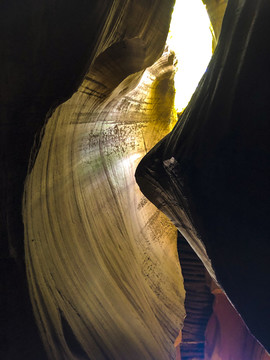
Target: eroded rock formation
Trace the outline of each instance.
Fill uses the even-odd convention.
[[[33,169],[26,183],[24,212],[26,257],[31,298],[40,330],[50,358],[59,359],[72,359],[79,355],[92,359],[174,359],[174,349],[173,344],[184,318],[183,298],[184,294],[176,246],[176,230],[165,217],[142,196],[135,182],[134,173],[139,159],[160,139],[168,132],[174,119],[171,110],[174,96],[173,79],[173,54],[167,53],[146,73],[140,86],[97,112],[88,113],[93,98],[88,95],[92,92],[88,87],[91,80],[85,81],[73,97],[58,108],[48,122],[40,150]],[[67,331],[69,327],[78,344],[72,347]],[[90,72],[88,78],[93,79]]]
[[[189,241],[213,276],[215,271],[218,280],[254,335],[259,339],[269,351],[270,346],[269,327],[269,311],[270,291],[268,286],[270,273],[269,262],[270,255],[269,240],[269,167],[269,103],[267,99],[269,92],[269,76],[268,65],[270,58],[270,49],[263,39],[263,34],[269,34],[269,23],[270,5],[268,1],[247,1],[229,1],[218,46],[207,71],[187,108],[172,132],[149,152],[137,169],[137,178],[142,190],[149,199],[170,218]]]
[[[95,359],[175,359],[173,343],[184,320],[184,291],[176,248],[176,228],[139,191],[134,178],[135,168],[141,158],[172,129],[176,119],[173,111],[175,58],[169,50],[163,53],[174,1],[110,1],[22,1],[14,0],[0,3],[1,30],[1,123],[1,272],[4,276],[4,293],[1,317],[1,359]],[[267,306],[267,245],[264,239],[267,211],[266,158],[269,154],[266,140],[268,48],[260,42],[267,30],[267,17],[269,6],[266,0],[255,3],[248,1],[231,1],[220,45],[207,74],[189,107],[172,133],[150,153],[148,160],[152,167],[153,153],[156,166],[165,159],[166,170],[171,174],[177,161],[184,165],[184,185],[196,231],[202,238],[220,281],[239,309],[243,309],[243,296],[247,299],[243,314],[254,308],[254,316],[246,316],[245,320],[254,320],[258,338],[268,347],[268,338],[262,337],[256,326],[262,310],[255,307],[266,283],[265,300],[258,305]],[[224,1],[206,0],[216,38],[219,34]],[[156,191],[163,179],[163,167],[151,200],[159,206]],[[191,148],[184,164],[180,161],[185,143]],[[239,258],[243,263],[232,288],[231,273],[239,270]],[[159,154],[160,145],[169,142],[171,149]],[[197,252],[206,254],[203,245],[196,238]],[[261,126],[245,126],[259,116]],[[184,214],[178,207],[179,200],[172,200],[178,215]],[[218,254],[210,244],[217,239],[219,246]],[[171,189],[165,177],[164,195]],[[268,315],[265,311],[262,329],[266,328]],[[252,247],[255,236],[262,248]],[[248,160],[256,172],[247,171]],[[205,142],[211,134],[217,141]],[[189,239],[189,228],[181,231]],[[228,179],[229,169],[233,169],[233,176]],[[211,270],[207,257],[201,256]],[[243,272],[252,263],[252,270]],[[203,150],[198,161],[198,149]],[[173,196],[180,190],[177,184]],[[202,120],[198,125],[196,113]],[[166,156],[171,150],[174,158]],[[170,210],[172,202],[166,198]],[[229,255],[232,261],[227,268]],[[232,210],[231,217],[224,216]],[[258,278],[263,269],[266,273]],[[199,145],[194,151],[194,142]],[[260,260],[256,261],[255,250]]]
[[[176,248],[176,229],[140,193],[134,179],[136,161],[171,129],[174,118],[172,111],[174,92],[173,83],[174,55],[168,52],[146,75],[139,92],[129,93],[138,83],[145,68],[154,63],[163,52],[168,31],[173,2],[100,2],[86,3],[80,9],[74,1],[65,6],[59,2],[55,5],[29,2],[23,10],[21,21],[27,37],[17,25],[19,14],[13,12],[12,7],[3,5],[2,16],[7,18],[3,23],[14,37],[6,52],[3,90],[2,147],[4,152],[2,177],[3,205],[2,210],[4,242],[4,269],[9,282],[5,290],[7,295],[4,357],[12,359],[25,358],[42,359],[43,355],[27,301],[24,267],[25,260],[28,278],[28,285],[36,320],[49,359],[83,358],[100,359],[110,358],[119,359],[157,358],[165,359],[174,357],[174,340],[181,326],[184,315],[183,299],[184,293]],[[47,112],[72,94],[84,75],[84,80],[74,96],[56,110],[49,120],[44,132],[40,133]],[[21,220],[21,196],[27,166],[30,172],[25,186],[24,206],[25,242],[23,247],[23,230]],[[30,152],[35,133],[38,138],[30,159]],[[13,282],[20,276],[23,283],[22,289]],[[20,306],[13,307],[19,297],[21,301]],[[38,139],[41,134],[42,140],[40,147]],[[29,64],[22,60],[30,58]]]

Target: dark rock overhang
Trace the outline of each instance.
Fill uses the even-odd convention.
[[[153,148],[142,161],[137,170],[137,180],[143,192],[162,211],[170,218],[198,253],[210,273],[214,270],[218,280],[252,332],[269,351],[270,341],[268,328],[270,291],[268,285],[270,272],[269,261],[270,257],[269,248],[269,167],[269,85],[268,66],[270,58],[270,49],[264,39],[265,34],[269,34],[269,21],[270,7],[267,1],[229,1],[218,46],[212,60],[193,97],[174,130]]]
[[[24,265],[23,225],[21,215],[21,201],[27,169],[31,170],[35,162],[43,126],[57,105],[68,99],[90,73],[87,86],[91,83],[90,95],[96,97],[95,107],[104,101],[124,94],[137,83],[142,71],[161,55],[166,37],[173,1],[149,2],[149,7],[143,2],[129,2],[95,1],[85,2],[78,8],[78,2],[59,2],[54,3],[30,1],[26,4],[1,2],[1,20],[3,37],[1,48],[6,50],[2,53],[1,110],[1,192],[1,272],[5,275],[4,288],[8,297],[4,297],[3,330],[3,352],[12,359],[26,358],[41,359],[45,357],[34,322],[28,296]],[[269,49],[263,40],[268,31],[269,6],[267,1],[231,2],[220,45],[208,73],[196,95],[173,133],[167,138],[173,150],[166,149],[166,157],[163,152],[160,159],[165,160],[174,158],[184,170],[192,219],[203,240],[219,280],[251,328],[267,348],[269,340],[267,328],[269,293],[267,289],[269,249],[267,244],[268,184],[268,161],[269,157],[267,115]],[[73,338],[68,325],[63,317],[63,328],[70,346],[78,356],[84,356],[84,352]],[[178,142],[178,130],[191,150],[192,162],[187,152],[184,161],[179,154],[183,148]],[[136,56],[138,61],[122,68],[117,67],[120,61],[129,62]],[[197,125],[193,115],[195,111],[206,121]],[[167,170],[175,175],[174,162],[168,164]],[[122,88],[121,83],[124,78],[136,72]],[[210,135],[218,134],[215,142],[209,142]],[[106,54],[113,72],[106,68]],[[199,139],[194,152],[194,138]],[[212,224],[221,224],[220,228],[214,228]],[[99,80],[103,75],[105,87]],[[186,130],[181,131],[183,119]],[[260,245],[254,246],[255,237]],[[119,91],[112,93],[119,84]],[[219,241],[218,252],[215,242]],[[36,136],[36,143],[33,150],[33,143]],[[261,324],[258,330],[258,318]]]

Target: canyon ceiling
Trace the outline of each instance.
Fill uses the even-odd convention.
[[[185,111],[177,117],[174,107],[174,77],[177,61],[174,53],[165,46],[174,4],[174,0],[38,0],[5,0],[0,3],[1,49],[1,107],[1,295],[0,357],[4,359],[65,359],[118,360],[176,359],[174,342],[183,326],[185,315],[185,290],[177,249],[177,233],[187,240],[213,278],[217,280],[253,334],[269,352],[270,348],[270,290],[268,285],[270,276],[269,214],[270,206],[270,128],[269,123],[270,65],[270,1],[264,0],[213,0],[204,0],[213,28],[213,45],[216,49],[207,70]],[[251,355],[252,360],[263,359],[262,355]]]

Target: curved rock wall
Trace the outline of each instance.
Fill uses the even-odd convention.
[[[269,199],[269,104],[269,75],[268,66],[270,54],[268,43],[263,40],[265,34],[269,34],[269,23],[270,7],[268,1],[229,1],[218,46],[207,71],[200,83],[190,103],[172,132],[149,152],[137,169],[137,178],[144,194],[170,217],[200,256],[205,265],[214,277],[214,272],[229,297],[253,333],[266,348],[270,350],[269,324],[270,314],[268,305],[270,300],[269,283]]]
[[[33,169],[27,180],[23,210],[25,227],[25,255],[30,293],[36,317],[49,357],[55,359],[89,358],[94,359],[173,359],[175,350],[173,344],[184,318],[184,292],[177,253],[176,230],[166,218],[142,196],[135,182],[134,173],[139,160],[147,151],[171,129],[175,119],[173,108],[174,89],[173,85],[174,55],[166,51],[161,59],[146,72],[137,88],[118,100],[109,98],[97,111],[89,111],[96,101],[90,86],[96,73],[92,75],[90,71],[82,85],[69,101],[59,106],[47,124],[41,147]],[[114,97],[123,87],[122,83],[114,92]],[[102,56],[112,53],[108,49]]]
[[[85,76],[85,80],[80,90],[79,103],[76,107],[83,114],[85,99],[91,98],[87,116],[81,114],[80,121],[91,121],[91,112],[105,100],[109,101],[117,96],[117,91],[123,95],[137,84],[145,68],[153,63],[162,53],[169,26],[173,1],[79,1],[29,1],[22,3],[17,0],[9,2],[4,1],[0,3],[1,29],[1,46],[4,50],[1,54],[1,127],[1,206],[1,273],[5,274],[3,309],[4,309],[1,323],[4,357],[11,359],[25,358],[42,359],[43,355],[32,316],[32,311],[28,300],[24,263],[23,227],[21,215],[22,190],[28,166],[31,172],[43,133],[42,127],[57,105],[71,96]],[[68,343],[75,344],[70,346],[81,348],[74,337],[65,318],[60,314]],[[35,214],[39,214],[36,199],[32,205]],[[69,149],[68,136],[63,136],[63,144]],[[129,79],[112,94],[125,77]],[[39,186],[43,189],[45,180],[42,176]],[[52,332],[51,336],[57,343],[58,339]],[[68,157],[70,153],[65,154],[61,149],[61,155]],[[67,354],[69,350],[65,349],[63,353]],[[34,143],[30,159],[30,153]],[[53,319],[58,323],[59,319]]]
[[[49,1],[28,1],[24,3],[15,0],[0,3],[1,28],[3,49],[1,61],[1,174],[1,273],[6,274],[3,320],[1,357],[15,360],[21,358],[40,360],[44,358],[32,317],[26,289],[24,262],[25,256],[30,294],[35,315],[49,358],[64,359],[163,359],[174,358],[173,342],[183,322],[184,314],[183,302],[184,292],[177,256],[175,227],[139,193],[133,174],[140,158],[171,130],[176,117],[172,111],[174,91],[173,87],[174,55],[168,52],[143,75],[144,69],[152,64],[162,53],[168,30],[173,1]],[[239,94],[253,94],[252,114],[260,115],[263,125],[267,111],[264,100],[267,92],[267,77],[261,59],[268,59],[268,50],[263,48],[260,41],[267,32],[266,19],[269,10],[267,2],[231,2],[227,23],[213,64],[223,64],[220,71],[208,76],[210,85],[221,74],[230,75],[224,83],[225,94],[231,93],[230,79],[248,79],[251,83],[240,86],[234,108],[240,119],[250,120],[250,113],[237,108],[243,99]],[[239,289],[244,290],[247,312],[257,306],[263,284],[267,283],[267,247],[260,236],[261,249],[256,249],[260,263],[255,272],[239,273],[234,289],[227,281],[236,270],[223,261],[231,255],[235,242],[230,239],[228,251],[220,245],[225,236],[217,237],[210,223],[216,223],[202,205],[197,218],[199,195],[194,184],[191,194],[180,194],[180,211],[177,202],[173,199],[173,209],[182,213],[187,198],[191,200],[191,213],[184,214],[196,221],[195,233],[184,223],[181,232],[195,239],[198,252],[203,251],[205,263],[211,269],[204,247],[193,235],[203,234],[203,241],[209,236],[219,240],[220,254],[216,259],[207,240],[206,247],[219,278],[234,301],[243,310]],[[221,25],[221,18],[226,1],[205,1],[217,38]],[[195,96],[173,133],[171,144],[177,143],[186,119],[192,115],[192,106],[202,117],[209,114],[207,108],[198,109]],[[255,126],[255,155],[251,156],[252,164],[266,163],[261,148],[268,150],[265,140],[267,133],[260,137]],[[21,218],[21,196],[28,166],[29,174],[26,182],[23,211],[25,227],[25,254],[23,243],[23,230]],[[234,259],[246,262],[249,249],[242,256],[243,248],[239,245]],[[243,149],[252,143],[248,128],[244,126]],[[81,82],[80,87],[70,100],[57,108],[44,130],[43,125],[57,106],[72,95]],[[221,101],[223,92],[201,92],[208,102],[210,94]],[[245,296],[250,280],[254,279],[256,293]],[[256,165],[259,182],[265,184],[262,167]],[[165,193],[160,192],[155,195],[155,203],[163,207],[162,199]],[[175,163],[173,159],[164,165],[170,174]],[[264,214],[258,205],[255,220],[248,225],[258,224],[258,214]],[[238,78],[233,72],[233,62],[240,64]],[[267,338],[258,330],[258,336],[267,347]],[[189,133],[192,138],[197,125],[195,119]],[[246,43],[241,28],[249,29]],[[267,290],[261,307],[267,309]],[[244,194],[253,181],[244,182]],[[255,61],[257,50],[265,55]],[[258,204],[253,190],[251,204]],[[193,179],[202,179],[199,165],[199,171]],[[236,283],[250,276],[245,284]],[[162,171],[157,181],[163,184]],[[29,158],[35,135],[36,142]],[[253,242],[246,236],[248,247]],[[267,326],[267,313],[262,328]],[[258,87],[257,78],[264,79]],[[251,77],[251,67],[257,69]],[[229,34],[236,34],[233,42]],[[268,193],[263,185],[261,193]],[[239,209],[245,202],[239,200]],[[254,94],[252,84],[258,88]],[[266,271],[260,278],[262,268]]]

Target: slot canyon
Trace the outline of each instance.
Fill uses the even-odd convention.
[[[175,92],[185,92],[184,87],[175,89],[175,73],[181,66],[181,58],[167,42],[175,0],[4,0],[0,2],[1,50],[0,100],[1,130],[1,230],[0,359],[9,360],[270,360],[270,290],[268,286],[270,275],[270,119],[270,41],[270,0],[200,0],[208,14],[211,24],[213,55],[187,106],[178,113],[175,107]]]

